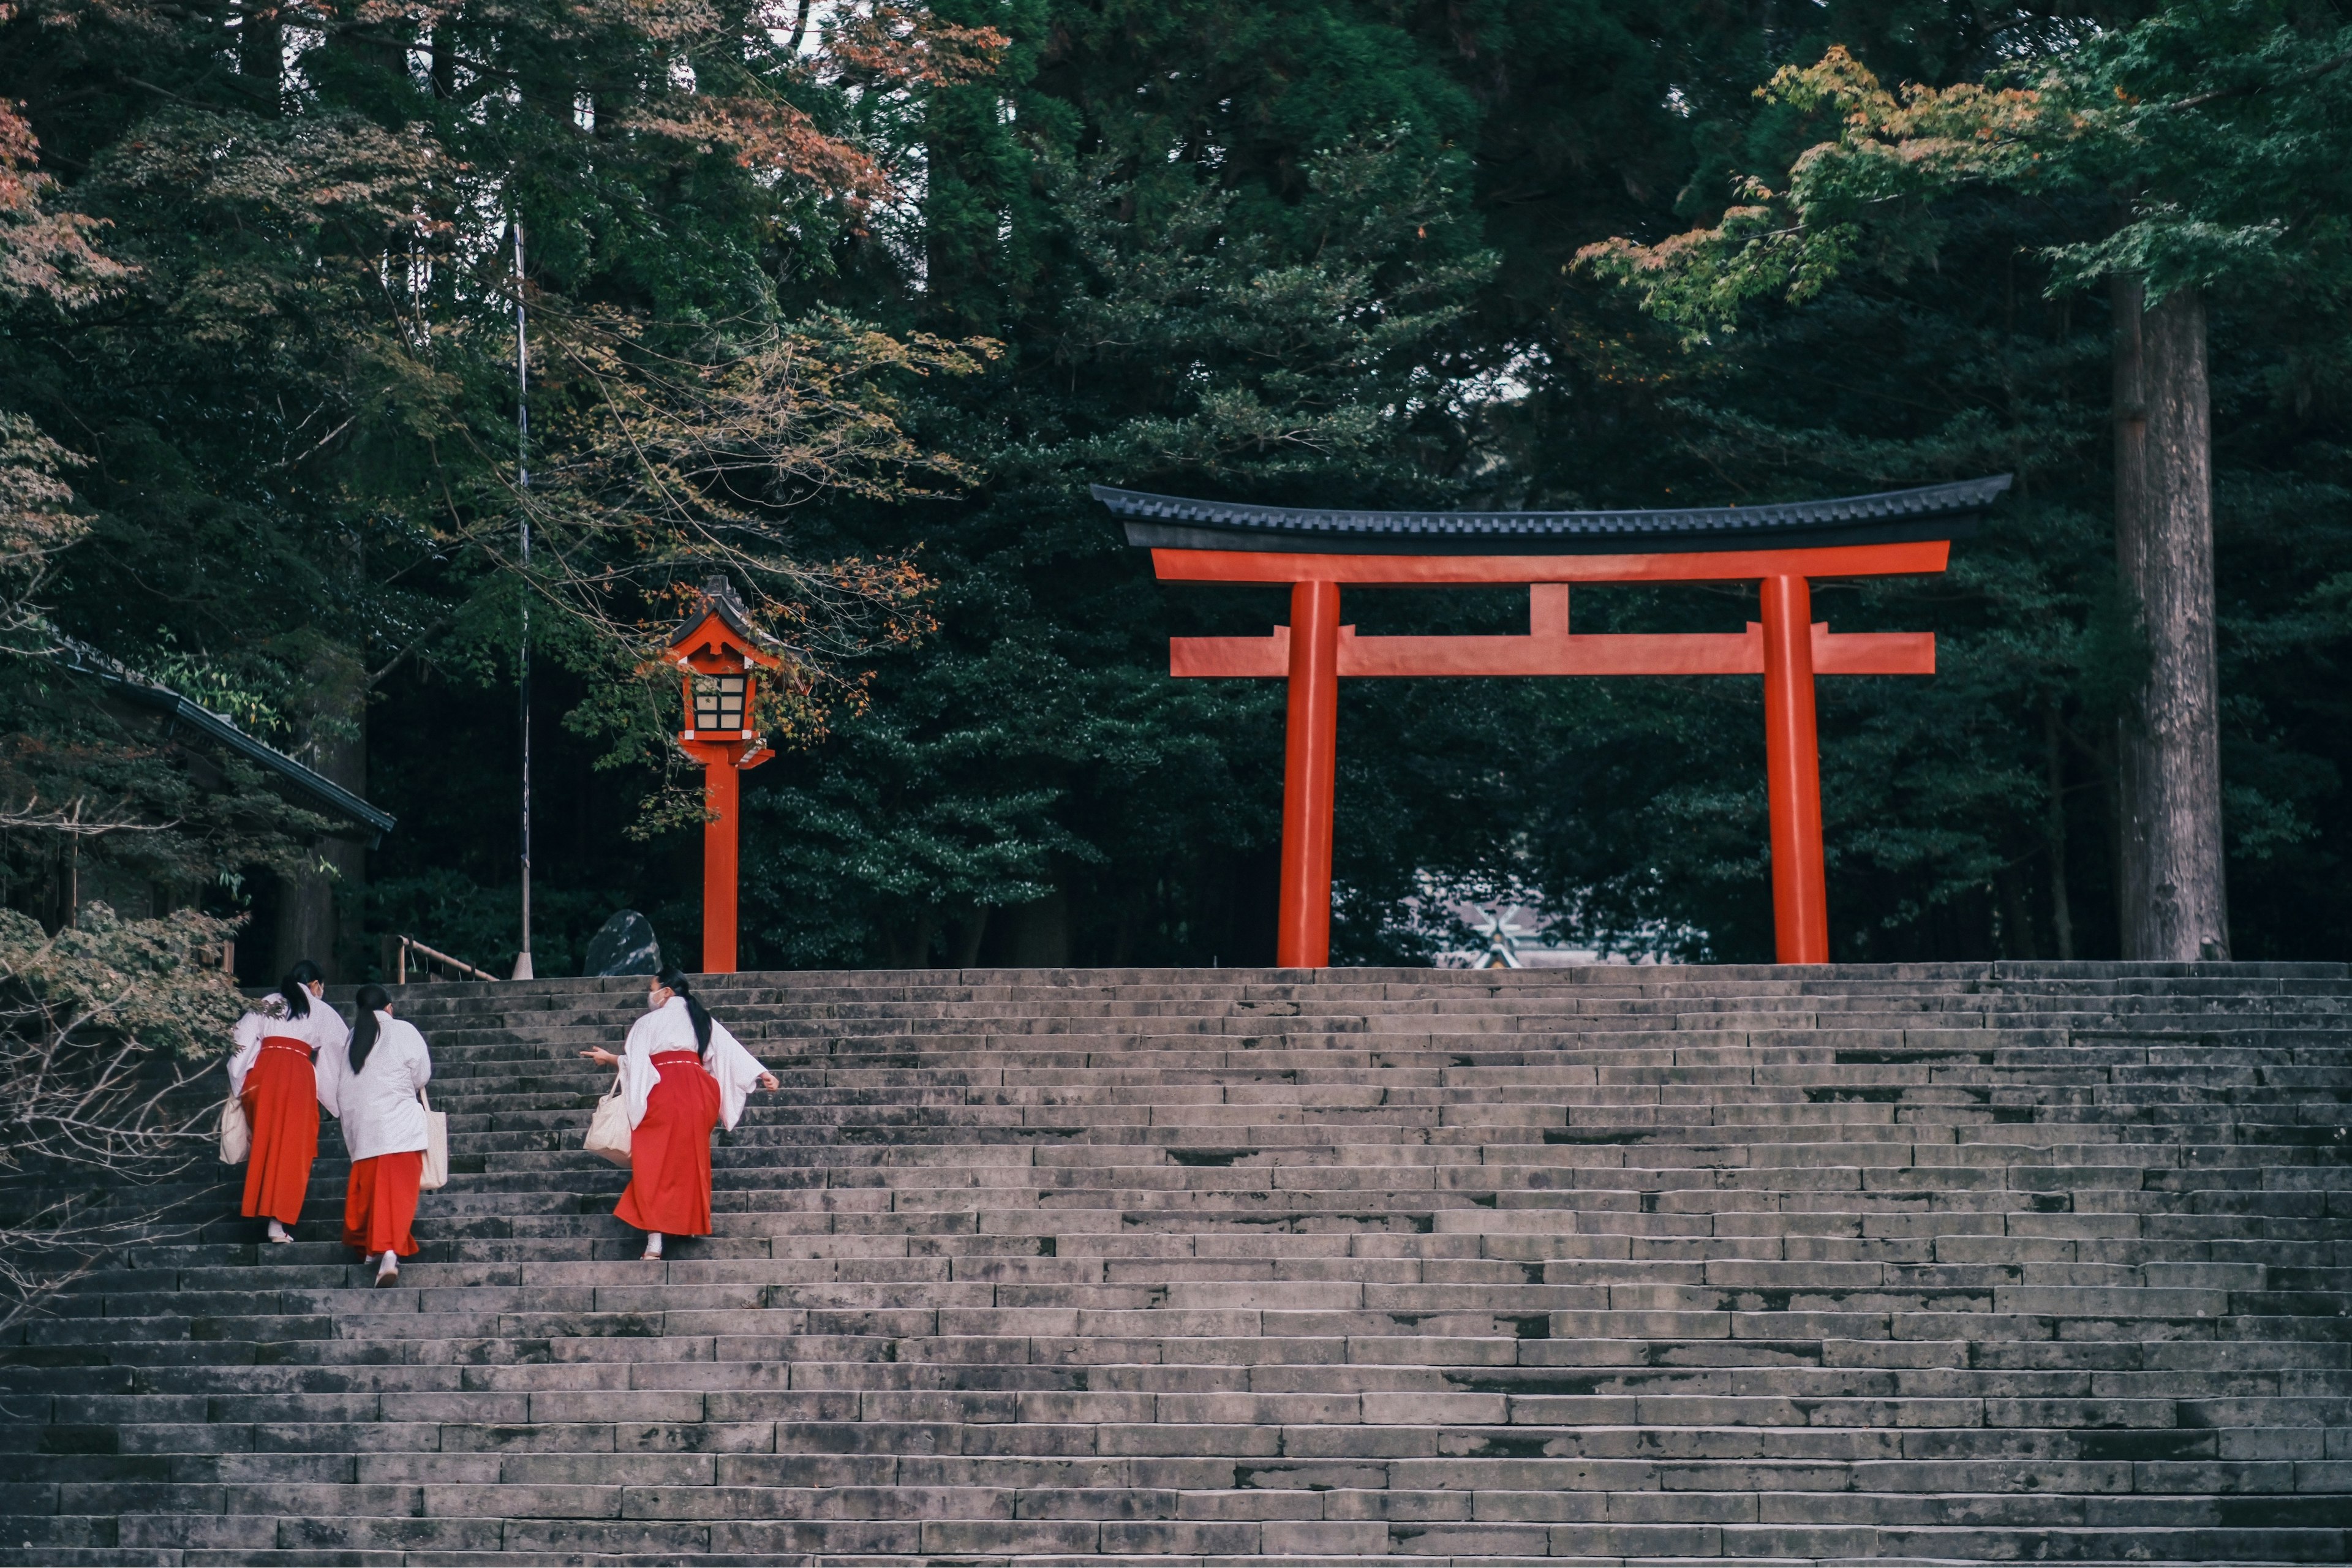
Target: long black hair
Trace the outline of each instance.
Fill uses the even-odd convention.
[[[371,984],[361,988],[356,994],[356,1016],[348,1047],[348,1058],[354,1075],[362,1070],[378,1037],[378,1010],[390,1007],[391,997],[381,985]]]
[[[323,973],[318,964],[307,958],[297,962],[282,979],[279,993],[289,1018],[303,1018],[309,1015],[311,997],[307,988],[308,984],[324,982]]]
[[[656,981],[659,985],[669,990],[685,1001],[688,1016],[698,1044],[698,1054],[707,1057],[712,1028],[712,1018],[706,1007],[693,996],[687,975],[676,967],[667,967],[657,974]]]

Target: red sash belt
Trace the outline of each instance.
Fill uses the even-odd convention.
[[[261,1045],[263,1049],[276,1049],[299,1051],[308,1059],[315,1060],[316,1047],[310,1042],[295,1037],[273,1036],[262,1038]]]
[[[697,1052],[682,1049],[675,1049],[654,1054],[650,1059],[657,1067],[667,1064],[693,1063],[700,1066],[700,1058]]]

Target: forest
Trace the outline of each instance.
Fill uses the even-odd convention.
[[[2194,302],[2210,426],[2211,619],[2228,955],[2338,959],[2352,948],[2352,8],[2330,0],[2024,5],[1940,0],[12,0],[0,9],[0,905],[27,952],[94,906],[233,941],[247,983],[306,952],[360,980],[404,933],[504,975],[520,942],[520,756],[530,724],[536,971],[578,973],[587,936],[617,908],[645,910],[673,956],[698,950],[702,808],[661,643],[707,577],[724,572],[785,662],[758,713],[777,758],[744,778],[743,967],[1269,963],[1283,783],[1281,682],[1170,679],[1170,636],[1263,634],[1288,614],[1280,590],[1160,584],[1088,485],[1288,505],[1553,510],[1758,503],[2012,473],[2015,486],[1940,577],[1817,583],[1814,615],[1842,631],[1933,631],[1936,675],[1823,679],[1821,718],[1832,954],[1853,963],[2126,955],[2135,702],[2152,677],[2147,605],[2118,555],[2118,342]],[[1414,963],[1459,941],[1451,900],[1537,905],[1559,940],[1613,953],[1736,963],[1771,956],[1760,682],[1665,679],[1351,681],[1341,689],[1335,963]],[[396,819],[378,837],[105,693],[101,667],[205,708]],[[1757,615],[1754,585],[1578,587],[1579,630],[1736,631]],[[1365,632],[1524,631],[1524,591],[1350,590],[1344,616]]]

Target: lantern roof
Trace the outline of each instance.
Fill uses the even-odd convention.
[[[753,663],[772,668],[781,665],[782,659],[763,650],[761,645],[768,640],[752,626],[747,611],[726,574],[712,574],[699,592],[699,602],[675,628],[667,644],[672,654],[682,655],[698,643],[717,640]],[[705,636],[704,627],[712,620],[719,621],[722,635]]]
[[[1418,511],[1293,508],[1199,500],[1093,486],[1092,496],[1122,519],[1130,545],[1168,549],[1385,554],[1616,554],[1881,543],[1948,539],[1972,531],[1975,520],[2011,487],[2012,476],[2005,475],[1821,500],[1699,508],[1597,510]]]

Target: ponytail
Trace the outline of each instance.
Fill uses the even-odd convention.
[[[357,1075],[362,1068],[379,1036],[378,1011],[390,1006],[391,999],[383,986],[372,984],[360,988],[355,999],[357,1014],[348,1047],[348,1058],[352,1071]]]
[[[282,979],[279,993],[289,1018],[299,1019],[308,1017],[311,1000],[307,985],[323,982],[324,976],[319,965],[307,958],[297,962]]]
[[[707,1008],[693,996],[688,978],[682,971],[670,967],[663,969],[656,977],[657,984],[685,1001],[688,1016],[698,1045],[698,1054],[707,1058],[713,1021]]]

